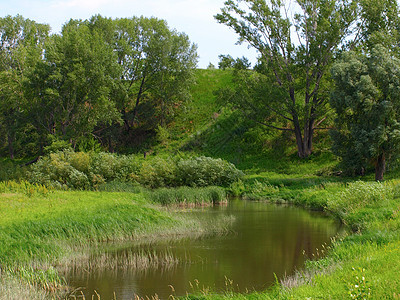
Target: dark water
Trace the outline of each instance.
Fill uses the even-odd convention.
[[[278,279],[288,275],[293,274],[296,269],[302,268],[306,259],[317,253],[316,248],[321,249],[323,244],[329,244],[331,238],[339,232],[341,226],[336,222],[318,213],[290,206],[279,206],[262,203],[241,201],[233,201],[226,207],[215,207],[202,210],[200,217],[209,218],[216,218],[220,215],[232,215],[236,218],[232,228],[233,232],[227,235],[197,239],[186,239],[173,242],[160,242],[150,247],[150,251],[157,253],[168,253],[180,259],[181,263],[138,270],[132,267],[115,268],[105,267],[90,271],[84,269],[79,271],[74,270],[65,275],[69,284],[74,287],[81,287],[88,300],[96,292],[101,295],[101,299],[113,299],[115,293],[116,299],[133,299],[136,294],[143,297],[157,294],[161,299],[167,299],[170,294],[177,296],[209,288],[213,291],[224,291],[228,289],[241,292],[264,290],[276,281],[275,274]],[[120,249],[115,254],[123,254],[126,249]]]

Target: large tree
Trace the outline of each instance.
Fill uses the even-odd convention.
[[[6,135],[10,159],[15,157],[15,145],[17,133],[21,130],[25,123],[25,119],[26,115],[24,110],[27,106],[27,101],[24,96],[24,81],[26,77],[32,70],[36,62],[40,60],[43,53],[43,45],[50,29],[48,25],[40,24],[18,15],[14,17],[8,16],[0,19],[0,123]]]
[[[189,88],[193,80],[193,71],[197,63],[196,46],[191,43],[187,35],[170,29],[165,21],[156,18],[136,17],[111,20],[96,15],[90,21],[92,28],[100,28],[104,32],[105,38],[116,55],[117,62],[120,67],[120,73],[115,83],[114,100],[119,111],[123,122],[123,127],[115,126],[109,129],[108,137],[118,135],[121,139],[117,142],[132,143],[136,138],[135,128],[142,127],[148,129],[153,129],[158,125],[165,125],[171,118],[176,107],[189,98]]]
[[[37,64],[34,72],[30,75],[27,91],[27,95],[33,100],[33,107],[29,113],[38,131],[43,135],[51,134],[63,140],[70,141],[73,145],[92,136],[94,128],[102,124],[110,124],[113,120],[118,120],[119,116],[112,97],[115,82],[118,78],[120,69],[117,63],[117,56],[105,41],[102,32],[91,29],[87,21],[72,20],[63,26],[61,35],[53,35],[46,45],[46,49],[43,61]]]
[[[257,49],[260,55],[260,66],[257,70],[260,74],[255,74],[253,80],[248,75],[244,76],[245,81],[241,80],[241,87],[236,93],[232,93],[228,96],[242,107],[247,106],[247,111],[252,111],[258,122],[272,128],[293,132],[296,140],[298,156],[303,158],[309,156],[312,152],[313,138],[314,132],[324,120],[326,115],[329,96],[327,90],[324,86],[324,81],[329,74],[329,69],[336,51],[352,33],[352,26],[356,18],[357,5],[350,0],[335,1],[331,0],[299,0],[291,2],[275,0],[271,1],[259,0],[228,0],[216,18],[218,22],[226,25],[235,31],[239,37],[239,42],[245,42]],[[269,120],[272,116],[276,122],[273,125]],[[257,94],[257,100],[251,97]],[[257,91],[249,90],[258,87]],[[260,81],[266,86],[260,86]],[[249,83],[247,89],[245,83]],[[264,115],[259,114],[264,111]]]
[[[336,128],[332,133],[333,141],[333,151],[343,159],[343,163],[346,168],[361,174],[365,168],[371,164],[375,167],[375,180],[382,180],[385,170],[387,161],[397,156],[400,150],[400,60],[381,45],[377,45],[367,53],[362,54],[355,52],[345,53],[342,58],[333,66],[332,73],[336,86],[331,98],[331,105],[337,111]]]

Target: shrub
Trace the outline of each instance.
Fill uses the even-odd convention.
[[[115,175],[115,179],[117,179],[121,181],[133,181],[137,178],[137,174],[139,174],[141,165],[135,156],[119,155],[121,156],[117,156],[117,161],[115,166],[116,168]]]
[[[79,189],[84,190],[89,188],[90,186],[90,184],[87,175],[75,169],[72,169],[69,175],[69,180],[67,184],[67,185],[76,189]]]
[[[199,157],[188,159],[184,159],[177,162],[176,169],[176,182],[178,186],[182,185],[196,187],[201,187],[213,185],[226,187],[243,177],[243,173],[232,164],[221,159],[217,159],[201,156],[203,157]]]
[[[42,184],[50,187],[59,188],[63,188],[68,187],[68,183],[71,172],[75,169],[66,161],[66,151],[64,152],[51,153],[49,156],[42,157],[39,161],[32,165],[30,171],[27,172],[27,177],[28,181],[38,184]]]
[[[68,160],[72,167],[81,172],[88,174],[91,161],[90,155],[88,153],[80,152],[74,152],[70,151],[66,153],[68,153],[68,157],[66,159]]]
[[[219,186],[228,186],[242,177],[243,173],[232,164],[222,160],[205,157],[175,160],[168,158],[155,157],[151,159],[147,159],[142,163],[134,156],[119,155],[103,152],[90,154],[68,150],[49,154],[30,167],[27,177],[30,182],[58,188],[89,189],[96,189],[100,186],[112,181],[138,183],[148,188],[171,187],[181,186],[202,187],[214,185]]]
[[[170,159],[164,159],[156,157],[155,159],[145,161],[142,165],[139,174],[139,179],[138,179],[140,183],[147,187],[154,188],[172,186],[174,186],[176,181],[175,176],[176,169],[175,168],[175,163]]]
[[[111,153],[102,152],[98,153],[93,153],[91,157],[92,159],[91,164],[89,170],[92,174],[103,177],[106,181],[112,180],[116,177],[117,163],[118,165],[116,155],[115,155]]]

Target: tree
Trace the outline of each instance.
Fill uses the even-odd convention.
[[[307,1],[298,0],[286,8],[284,1],[275,0],[268,3],[264,0],[228,0],[216,18],[218,22],[226,25],[235,31],[239,36],[239,42],[246,42],[260,53],[260,65],[256,70],[263,75],[254,75],[255,79],[261,79],[268,87],[261,87],[253,81],[248,88],[256,86],[262,88],[258,92],[238,90],[239,95],[232,93],[228,96],[241,106],[247,106],[247,111],[251,110],[257,121],[271,128],[293,132],[296,140],[298,156],[303,158],[308,156],[312,153],[313,133],[326,118],[328,99],[328,90],[324,84],[336,50],[343,44],[352,32],[352,26],[356,18],[356,13],[357,6],[355,1],[311,0]],[[271,116],[282,124],[281,126],[271,125],[268,120]],[[245,98],[256,92],[259,96],[258,103],[254,103],[252,98]],[[263,111],[266,115],[260,115],[259,111]],[[260,91],[265,93],[260,96]]]
[[[133,134],[132,130],[140,125],[149,124],[154,129],[158,124],[163,125],[176,107],[189,98],[189,87],[193,79],[193,71],[197,63],[196,45],[191,44],[187,35],[168,28],[166,21],[155,18],[136,17],[111,20],[96,15],[90,22],[92,27],[102,28],[103,32],[108,32],[106,39],[116,55],[116,60],[120,67],[120,73],[116,82],[116,88],[114,98],[124,124],[122,133],[129,141]]]
[[[235,61],[233,57],[230,55],[222,55],[222,54],[217,57],[221,60],[218,63],[218,68],[223,70],[232,68]]]
[[[40,24],[18,15],[14,17],[8,16],[4,18],[0,18],[0,122],[5,129],[7,140],[9,155],[13,160],[15,153],[15,148],[16,136],[26,122],[24,109],[28,106],[27,101],[24,96],[24,81],[33,68],[36,62],[40,60],[43,53],[43,46],[50,29],[48,25]]]
[[[70,142],[74,146],[81,140],[93,135],[94,128],[102,124],[109,124],[119,118],[113,99],[111,98],[115,82],[119,75],[119,68],[115,54],[105,41],[101,32],[91,29],[86,21],[72,20],[63,26],[61,35],[54,35],[47,41],[44,60],[37,64],[35,70],[30,76],[26,92],[29,98],[33,100],[30,116],[43,139],[48,133]]]
[[[118,56],[118,63],[122,66],[121,83],[123,87],[123,98],[120,109],[125,116],[123,118],[128,130],[137,121],[140,102],[155,91],[160,93],[163,88],[170,88],[175,85],[176,89],[174,95],[179,97],[179,95],[183,90],[187,90],[187,85],[186,78],[189,83],[192,77],[190,73],[195,67],[197,62],[196,46],[190,43],[188,37],[184,34],[169,29],[165,21],[154,18],[136,17],[129,19],[116,19],[116,31],[115,50]]]
[[[367,51],[375,47],[375,45],[380,44],[391,51],[397,52],[399,55],[400,29],[399,7],[396,0],[360,0],[359,11],[360,19],[359,26],[360,44],[358,48],[362,51]]]
[[[392,160],[400,151],[400,60],[381,45],[376,45],[368,54],[360,54],[355,52],[345,53],[339,61],[335,63],[331,73],[336,85],[331,98],[331,105],[337,112],[336,128],[332,133],[334,153],[342,157],[343,164],[354,172],[362,173],[364,168],[369,164],[375,165],[375,179],[378,181],[382,180],[386,167],[386,162]]]

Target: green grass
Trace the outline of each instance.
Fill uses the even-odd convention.
[[[67,192],[56,191],[45,197],[38,195],[28,197],[19,193],[6,193],[1,195],[0,210],[0,241],[0,262],[7,265],[19,262],[29,262],[33,260],[52,259],[59,257],[63,252],[60,243],[54,243],[55,240],[73,245],[83,242],[88,243],[97,243],[105,241],[116,241],[131,238],[152,226],[170,225],[175,220],[167,214],[149,206],[141,195],[123,193]]]
[[[170,141],[167,146],[165,145],[160,145],[155,148],[162,148],[161,151],[171,151],[173,152],[180,148],[213,124],[220,114],[221,106],[217,102],[214,92],[223,87],[232,85],[232,71],[228,70],[218,70],[220,69],[210,70],[198,69],[195,71],[196,83],[191,89],[192,101],[186,104],[184,110],[178,113],[172,124],[169,125],[168,130],[170,134]]]

